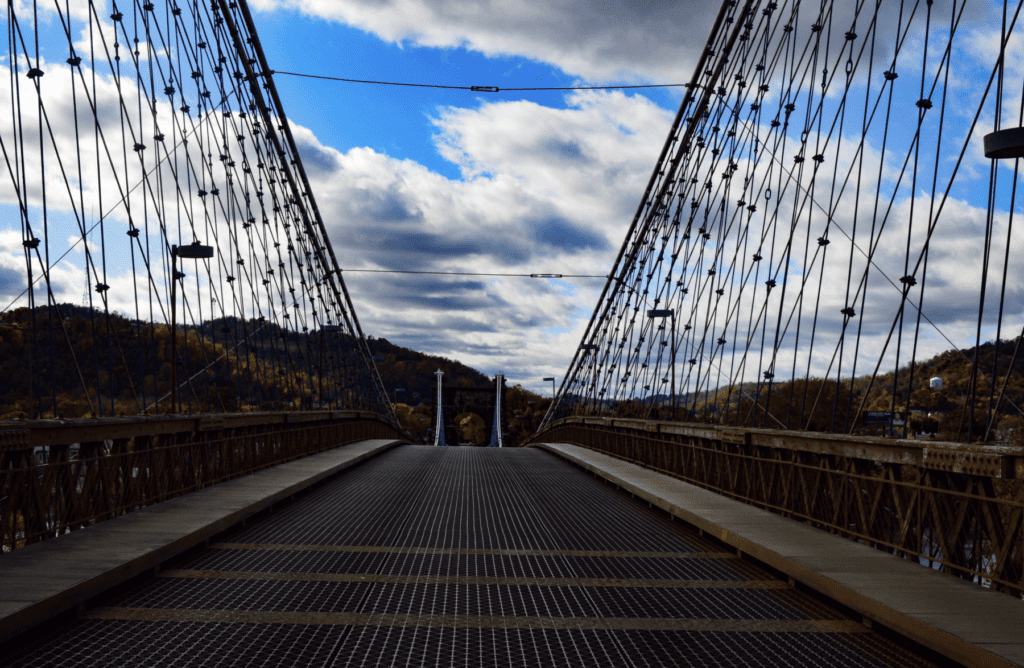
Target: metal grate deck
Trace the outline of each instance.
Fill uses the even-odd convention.
[[[926,666],[931,665],[757,568],[660,516],[541,450],[405,447],[380,455],[283,510],[195,556],[0,661],[0,666],[676,666]]]

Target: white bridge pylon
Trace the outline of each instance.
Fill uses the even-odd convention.
[[[442,383],[443,373],[439,368],[434,374],[437,378],[436,401],[436,420],[434,432],[434,446],[447,446],[444,430],[443,406],[442,399]]]
[[[495,410],[491,438],[490,442],[488,447],[503,447],[502,440],[501,407],[503,380],[503,372],[496,373],[496,389]]]

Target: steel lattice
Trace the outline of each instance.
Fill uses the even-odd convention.
[[[965,348],[996,340],[993,359],[960,353],[970,371],[963,392],[961,440],[988,437],[996,411],[1016,409],[1003,394],[1007,369],[999,359],[1000,344],[1017,352],[1021,338],[1007,317],[1019,311],[1012,249],[1020,248],[1020,224],[1014,229],[1018,160],[999,162],[981,156],[981,135],[1020,124],[1021,72],[1006,62],[1017,38],[1020,3],[862,1],[854,3],[748,0],[723,4],[610,277],[544,425],[566,416],[605,415],[660,419],[713,420],[728,424],[849,432],[862,423],[866,398],[875,390],[892,393],[884,408],[898,413],[916,405],[911,394],[928,381],[915,376],[915,363],[944,350]],[[959,227],[976,221],[978,258],[966,258],[939,243]],[[987,199],[957,186],[966,173],[989,171]],[[947,312],[955,303],[967,322],[954,335]],[[956,274],[968,275],[974,290],[962,293]],[[945,265],[928,264],[937,247],[947,259]],[[888,388],[878,388],[878,376],[896,373]],[[850,378],[869,377],[852,392]]]
[[[1,187],[9,216],[21,224],[28,289],[6,309],[6,344],[26,346],[25,371],[6,369],[28,394],[17,407],[28,417],[71,417],[166,412],[177,389],[183,410],[207,412],[324,408],[372,410],[395,421],[343,281],[246,2],[114,2],[109,12],[101,2],[9,3],[6,14],[8,84],[0,95],[6,118],[0,126],[0,141],[8,177]],[[85,287],[85,308],[58,302],[69,281]],[[80,407],[69,397],[64,375],[81,389]],[[58,241],[70,234],[74,250],[58,257]],[[209,245],[209,259],[187,259]],[[176,319],[176,335],[167,328]]]

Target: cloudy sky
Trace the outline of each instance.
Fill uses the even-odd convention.
[[[292,123],[339,261],[346,269],[607,275],[681,101],[681,89],[484,93],[329,82],[278,74],[275,80]],[[686,82],[692,73],[693,55],[705,39],[718,3],[618,2],[471,3],[442,1],[332,2],[255,2],[252,6],[268,60],[274,70],[349,78],[464,86],[532,87]],[[457,359],[490,374],[503,369],[510,381],[550,393],[542,377],[563,374],[605,280],[348,273],[344,276],[366,332],[412,348]]]
[[[365,332],[417,350],[457,359],[490,374],[502,369],[511,382],[550,393],[544,376],[562,376],[579,341],[652,171],[682,97],[682,88],[485,92],[336,82],[294,74],[434,85],[522,88],[687,83],[719,2],[625,2],[570,0],[483,3],[448,0],[251,0],[255,22],[333,246]],[[961,145],[968,144],[933,252],[930,278],[940,291],[926,309],[945,334],[927,333],[926,355],[948,348],[947,336],[959,347],[971,346],[983,234],[989,161],[982,156],[980,131],[967,140],[967,129],[998,50],[998,21],[988,6],[978,2],[963,13],[948,89],[956,98],[938,172],[950,174]],[[893,195],[893,238],[900,235],[910,204],[928,193],[898,180],[915,113],[897,113],[886,139],[876,124],[863,149]],[[44,95],[53,118],[74,118],[65,87],[71,78],[57,14],[43,7],[41,15],[42,54],[47,61]],[[83,302],[82,248],[69,213],[53,208],[49,241],[54,257],[71,248],[51,276],[61,301]],[[6,223],[0,223],[0,296],[13,305],[24,284],[24,261],[10,183],[0,185]],[[1023,41],[1011,41],[1005,115],[1018,114]],[[111,78],[101,76],[96,93],[107,122],[117,124],[117,90]],[[110,285],[132,282],[131,257],[115,253],[107,259]],[[882,303],[865,322],[870,334],[883,336],[892,318]],[[897,99],[911,109],[918,96],[909,60]],[[1015,268],[1010,277],[1011,314],[1019,313],[1024,279]],[[883,245],[876,260],[898,274],[899,247]],[[552,273],[598,277],[557,279],[472,275]],[[875,75],[882,72],[892,36],[880,34]],[[882,32],[900,24],[895,4],[876,24]],[[74,145],[73,127],[58,123],[56,141]],[[67,5],[78,22],[89,20],[81,0]],[[834,20],[837,26],[850,22],[849,7],[839,3]],[[920,36],[913,34],[902,52],[917,56]],[[852,110],[845,136],[856,137],[852,127],[865,112]],[[840,152],[843,169],[855,160],[848,142]],[[92,2],[103,25],[111,3]],[[949,15],[950,2],[935,2],[935,17]],[[878,160],[883,140],[900,147]],[[848,224],[853,208],[842,208],[836,224]],[[935,57],[924,65],[930,77],[940,70]],[[981,126],[993,127],[992,112],[982,110]],[[0,102],[6,118],[12,105],[8,91]],[[28,21],[30,7],[22,1],[15,10]],[[834,110],[840,99],[832,91],[825,105]],[[944,28],[937,18],[933,28],[940,41]],[[87,50],[84,30],[75,48]],[[131,302],[116,303],[112,305],[130,312]],[[779,105],[774,89],[765,99]],[[859,69],[852,86],[863,86]]]
[[[607,274],[642,193],[682,96],[682,89],[483,93],[344,84],[277,75],[287,110],[300,132],[320,205],[329,211],[331,237],[345,267],[405,270],[590,274]],[[265,0],[253,5],[269,60],[275,70],[362,79],[507,88],[610,84],[681,83],[689,80],[719,2],[579,2],[466,3],[441,0],[411,0],[391,2]],[[515,381],[542,390],[541,376],[561,376],[594,307],[603,279],[553,280],[348,273],[346,277],[367,331],[417,349],[454,356],[490,374],[502,368]],[[940,55],[956,10],[955,66],[942,89],[953,95],[938,180],[953,175],[960,147],[969,142],[931,252],[931,290],[926,313],[938,325],[923,332],[919,356],[972,346],[980,280],[984,232],[988,162],[981,153],[981,136],[993,127],[991,94],[977,131],[966,141],[967,130],[998,52],[998,6],[941,2],[932,5],[932,57],[923,64],[929,80],[942,71]],[[896,239],[905,235],[914,199],[918,219],[930,201],[926,189],[901,176],[917,114],[899,113],[900,103],[911,109],[921,94],[909,79],[897,90],[896,117],[888,123],[875,122],[864,146],[868,170],[860,166],[864,200],[874,199],[877,181],[883,207],[889,190],[894,207],[886,239],[876,253],[876,265],[899,277],[903,256]],[[865,72],[880,75],[893,53],[893,29],[907,31],[897,66],[912,80],[922,68],[924,9],[909,20],[893,2],[873,22],[865,16],[858,31],[874,40],[877,62],[858,64],[851,97],[864,96]],[[868,356],[880,354],[900,293],[889,284],[872,288],[862,323]],[[840,331],[846,261],[833,260],[825,285],[825,329]],[[861,109],[849,110],[839,168],[851,169]],[[837,34],[856,25],[852,3],[838,3],[832,18]],[[1010,271],[1007,315],[1019,313],[1024,277]],[[931,115],[918,158],[925,165],[936,150],[937,118]],[[853,195],[849,188],[834,224],[853,228]],[[989,290],[986,336],[992,338],[995,290]],[[1006,115],[1021,109],[1018,93],[1005,93]],[[863,265],[863,252],[851,248],[854,273]],[[838,109],[838,87],[829,94],[828,110]],[[1022,74],[1015,63],[1006,76],[1016,83]],[[923,242],[921,223],[914,228],[915,249]],[[1006,244],[996,239],[992,256],[1000,257]],[[826,360],[812,364],[813,372],[826,373]],[[1022,48],[1022,40],[1013,38],[1011,54]],[[811,15],[796,22],[806,32]],[[1005,227],[1006,206],[996,209]],[[997,276],[1002,260],[992,260]]]

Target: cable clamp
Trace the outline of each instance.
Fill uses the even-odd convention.
[[[495,86],[471,86],[471,91],[480,92],[500,92],[500,88]]]

